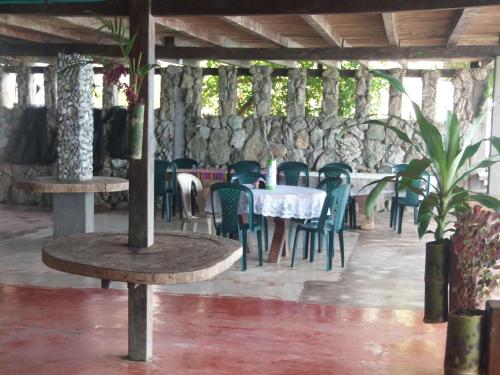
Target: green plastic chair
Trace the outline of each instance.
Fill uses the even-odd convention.
[[[332,177],[338,177],[342,178],[344,182],[350,184],[350,174],[349,170],[343,167],[335,166],[334,164],[346,165],[352,170],[353,169],[346,164],[344,163],[329,163],[321,168],[318,173],[319,173],[319,179],[324,174],[325,178]],[[348,204],[346,211],[345,220],[349,221],[349,225],[351,229],[356,229],[357,225],[356,208],[356,200],[354,196],[350,196]]]
[[[322,180],[318,183],[317,188],[318,189],[323,190],[328,193],[337,188],[343,183],[342,179],[339,177],[330,177]]]
[[[305,236],[304,243],[304,259],[307,259],[308,253],[310,262],[314,261],[316,241],[316,236],[325,236],[327,241],[327,271],[331,271],[333,266],[334,248],[334,234],[337,233],[339,237],[341,256],[341,264],[344,268],[344,240],[343,236],[344,224],[344,217],[349,198],[350,188],[350,184],[341,184],[341,185],[327,193],[322,209],[320,217],[316,220],[306,223],[298,225],[296,229],[292,254],[291,267],[294,266],[298,237],[302,230]],[[309,252],[309,241],[311,248]]]
[[[177,187],[176,166],[171,162],[159,160],[155,160],[154,167],[154,186],[155,206],[159,197],[162,197],[162,212],[161,217],[164,218],[166,211],[167,215],[167,220],[169,223],[172,219],[172,215],[176,213],[174,209],[176,203],[177,191]],[[167,172],[170,176],[166,179]]]
[[[199,163],[196,160],[188,158],[180,158],[172,161],[173,165],[174,163],[178,169],[195,169],[199,167]]]
[[[284,177],[284,181],[286,185],[295,186],[299,185],[300,176],[304,174],[304,186],[309,188],[309,171],[308,166],[304,163],[291,161],[281,163],[276,170],[279,177],[281,173]]]
[[[265,179],[265,176],[260,173],[252,172],[239,172],[241,173],[236,173],[231,176],[231,182],[238,182],[242,184],[253,184],[260,178]]]
[[[253,184],[260,178],[265,180],[265,176],[259,173],[249,172],[244,173],[238,173],[234,174],[231,178],[231,183],[249,184]],[[262,221],[264,234],[264,249],[267,253],[269,244],[268,241],[268,222],[266,217],[262,217]]]
[[[349,164],[341,162],[331,162],[333,163],[328,163],[323,167],[335,167],[344,169],[350,173],[354,172],[353,171],[353,169]]]
[[[405,207],[414,207],[414,224],[417,224],[418,212],[419,207],[421,202],[420,195],[413,191],[409,189],[405,189],[406,193],[404,197],[398,197],[396,201],[396,214],[393,216],[398,217],[397,233],[401,235],[402,229],[403,218]],[[422,188],[422,182],[424,182],[425,186],[424,190],[426,197],[429,193],[430,189],[430,174],[425,171],[420,175],[420,178],[411,181],[411,186],[418,189]]]
[[[254,214],[253,194],[250,189],[242,185],[233,183],[216,183],[211,186],[212,209],[214,225],[216,229],[216,234],[220,236],[227,237],[237,234],[240,242],[243,248],[242,265],[242,271],[247,270],[247,258],[248,246],[247,235],[248,231],[255,232],[257,236],[258,246],[259,266],[263,266],[262,237],[262,216]],[[247,204],[248,222],[246,223],[242,222],[239,212],[240,200],[243,195],[246,197]],[[216,221],[216,213],[214,205],[214,195],[216,192],[219,196],[221,211],[221,221]]]
[[[230,181],[230,177],[232,174],[239,173],[249,173],[247,172],[259,173],[261,172],[261,168],[259,163],[255,161],[251,161],[245,160],[244,161],[240,161],[229,166],[228,169],[228,177]]]
[[[396,213],[398,194],[398,187],[399,189],[398,181],[396,181],[395,184],[395,196],[391,197],[390,216],[390,228],[392,228],[396,229],[397,221],[397,217]],[[391,173],[395,174],[405,171],[408,166],[408,164],[395,164],[391,169]]]

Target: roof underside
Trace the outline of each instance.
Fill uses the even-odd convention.
[[[500,5],[483,7],[386,13],[358,13],[311,15],[214,16],[197,16],[155,17],[157,44],[194,47],[267,48],[284,47],[293,48],[356,47],[411,47],[469,45],[498,45],[500,32]],[[112,44],[109,35],[97,30],[99,22],[96,18],[79,16],[40,16],[0,13],[0,37],[4,42],[63,43]]]

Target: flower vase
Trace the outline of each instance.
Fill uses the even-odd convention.
[[[128,125],[128,149],[130,159],[138,160],[142,159],[143,136],[144,116],[144,112],[145,108],[144,104],[134,104],[129,108]]]

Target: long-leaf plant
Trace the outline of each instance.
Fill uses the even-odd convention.
[[[136,104],[143,104],[143,100],[139,95],[143,81],[149,71],[157,67],[157,64],[142,64],[142,52],[135,57],[131,57],[137,36],[137,32],[130,35],[128,30],[122,18],[117,17],[110,19],[99,17],[101,25],[97,30],[99,32],[108,32],[119,47],[122,55],[122,61],[99,56],[93,57],[86,57],[67,65],[60,70],[58,74],[65,75],[70,75],[78,73],[83,67],[92,64],[99,64],[103,66],[103,80],[105,84],[111,85],[115,85],[125,93],[129,109]],[[129,74],[129,83],[122,82],[121,78]],[[123,60],[128,61],[128,67],[123,64]]]
[[[418,213],[418,233],[420,238],[429,233],[433,233],[435,240],[439,242],[445,239],[447,232],[453,232],[454,217],[470,209],[469,202],[473,201],[478,202],[496,211],[500,210],[500,202],[497,198],[481,193],[472,193],[463,187],[467,177],[479,169],[488,167],[500,161],[500,138],[496,137],[475,141],[475,137],[485,117],[487,112],[480,114],[462,135],[460,124],[456,113],[449,112],[444,125],[444,137],[440,132],[437,126],[424,116],[419,105],[412,101],[412,105],[416,116],[416,123],[415,132],[423,142],[413,141],[402,129],[389,125],[389,121],[371,120],[365,121],[371,126],[383,126],[397,135],[400,140],[410,145],[415,151],[418,156],[409,162],[407,169],[399,173],[386,177],[374,182],[375,186],[369,194],[367,199],[366,210],[367,215],[371,215],[377,199],[387,184],[398,181],[399,189],[410,189],[423,196]],[[424,189],[412,187],[411,181],[422,178],[422,173],[427,170],[433,175],[432,192],[426,196]],[[481,144],[489,140],[494,151],[490,157],[485,158],[477,163],[471,163],[472,159],[480,149]],[[372,71],[374,75],[385,79],[397,90],[411,99],[400,81],[390,75],[380,71]],[[435,230],[429,230],[431,221],[435,222]],[[406,121],[398,117],[398,121]]]

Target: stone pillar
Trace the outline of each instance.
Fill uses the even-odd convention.
[[[178,99],[178,92],[180,86],[182,67],[172,65],[161,69],[161,88],[160,99],[159,120],[155,130],[155,134],[157,146],[155,151],[156,157],[168,160],[175,158],[175,149],[178,143],[184,146],[184,109],[182,106],[182,111],[178,112],[181,116],[176,116],[176,103]]]
[[[389,102],[388,115],[393,116],[400,117],[402,109],[402,96],[403,94],[390,85],[389,88]],[[392,69],[391,72],[394,78],[395,78],[402,82],[405,75],[405,70],[401,69]]]
[[[436,102],[437,86],[440,73],[438,70],[425,70],[422,75],[422,111],[424,115],[428,120],[432,122],[434,120],[436,107]]]
[[[361,120],[365,118],[369,115],[370,111],[370,87],[371,75],[369,71],[364,69],[356,70],[355,76],[356,80],[356,90],[355,113],[355,120]]]
[[[473,80],[470,69],[463,69],[456,72],[451,81],[454,87],[454,96],[453,101],[454,107],[454,111],[457,115],[462,127],[471,122],[473,118],[473,105],[472,101],[473,87]]]
[[[255,65],[250,68],[250,72],[252,75],[252,86],[254,102],[254,117],[267,116],[271,114],[272,81],[271,74],[273,70],[270,66]]]
[[[305,117],[306,86],[307,82],[307,73],[306,69],[288,69],[287,96],[287,117],[290,118],[301,117]]]
[[[237,110],[237,68],[232,66],[222,66],[218,68],[219,80],[219,102],[220,116],[224,117],[228,117],[231,115],[235,115]]]
[[[322,111],[324,116],[327,117],[332,116],[336,117],[338,114],[338,104],[339,90],[338,92],[339,73],[336,68],[329,68],[322,73],[323,79],[323,90]]]
[[[118,105],[119,104],[118,99],[119,101],[119,90],[117,86],[118,85],[108,85],[103,78],[102,99],[102,104],[103,116],[104,116],[106,111],[107,111],[111,108]]]
[[[57,89],[58,137],[57,157],[58,166],[57,177],[63,180],[87,180],[93,177],[93,112],[92,97],[93,69],[91,65],[87,65],[75,73],[64,76],[58,75]],[[83,58],[77,54],[71,55],[58,54],[58,70],[72,63]]]
[[[185,139],[186,141],[192,137],[196,132],[196,124],[199,117],[201,117],[202,77],[202,69],[197,67],[183,66],[180,87],[180,95],[179,99],[181,99],[184,107],[184,114],[186,130],[185,133]]]
[[[16,81],[18,100],[18,106],[22,108],[31,105],[30,98],[30,85],[31,75],[30,68],[26,66],[22,65],[18,67],[16,77]]]
[[[49,129],[55,131],[57,130],[57,71],[56,66],[52,65],[48,65],[45,69],[44,74],[44,87],[45,105],[47,109],[47,120]]]

